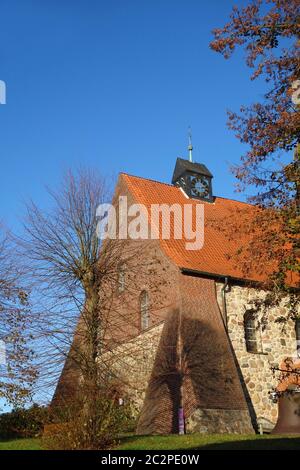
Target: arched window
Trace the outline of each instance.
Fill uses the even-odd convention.
[[[140,296],[140,305],[141,325],[141,329],[142,331],[148,328],[150,324],[149,305],[149,297],[147,291],[142,291],[141,295]]]
[[[295,322],[296,340],[296,344],[297,354],[299,358],[300,356],[300,318],[298,317]]]
[[[244,316],[244,327],[246,347],[247,351],[251,353],[262,353],[262,346],[261,342],[260,329],[257,321],[255,317],[254,312],[250,310],[250,311],[246,312]]]
[[[118,292],[120,293],[124,291],[125,290],[126,280],[125,271],[126,273],[126,265],[127,264],[123,263],[119,265],[118,270]]]
[[[299,341],[300,341],[300,317],[298,319],[297,317],[295,323],[296,335],[296,340]]]

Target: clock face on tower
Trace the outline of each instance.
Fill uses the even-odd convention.
[[[179,187],[183,190],[187,197],[197,199],[203,200],[207,202],[213,202],[214,200],[212,192],[212,180],[213,176],[204,164],[200,164],[195,162],[185,160],[181,158],[177,158],[172,180],[172,184],[173,184]]]
[[[191,197],[200,198],[210,198],[210,186],[209,179],[202,175],[194,175],[196,176],[191,176],[189,177],[189,181],[190,191]]]

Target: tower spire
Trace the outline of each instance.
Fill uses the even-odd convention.
[[[192,162],[193,162],[192,151],[193,151],[192,138],[192,134],[191,127],[189,127],[188,130],[188,139],[189,143],[188,147],[189,155],[189,161]]]

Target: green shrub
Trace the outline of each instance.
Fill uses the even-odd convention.
[[[92,411],[80,400],[69,403],[66,407],[56,411],[58,418],[56,424],[46,425],[43,437],[43,447],[47,449],[56,450],[102,449],[105,449],[116,444],[119,435],[124,431],[131,420],[131,411],[130,407],[125,405],[121,406],[113,399],[100,396],[93,403]]]
[[[27,409],[15,409],[10,412],[1,414],[0,417],[0,438],[3,439],[12,438],[35,437],[42,436],[44,425],[50,421],[48,407],[40,406],[35,404]]]

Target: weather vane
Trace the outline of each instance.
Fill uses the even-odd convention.
[[[193,148],[192,141],[192,133],[191,128],[189,125],[188,132],[188,139],[189,143],[188,147],[189,155],[189,161],[192,162],[193,162],[192,152]]]

